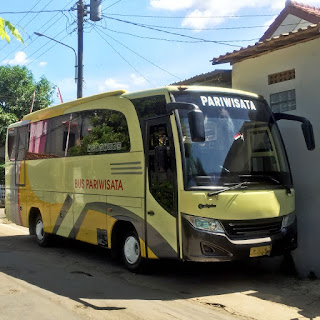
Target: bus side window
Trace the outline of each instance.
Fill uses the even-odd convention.
[[[7,150],[7,154],[11,162],[15,160],[15,152],[16,136],[16,132],[17,130],[13,128],[10,128],[8,131],[8,141]]]
[[[94,155],[111,153],[128,152],[130,151],[130,140],[127,122],[125,115],[118,111],[103,109],[93,110],[81,112],[81,115],[77,115],[79,119],[76,127],[74,123],[74,131],[71,130],[69,146],[67,156],[73,156]]]
[[[17,130],[18,146],[17,151],[17,155],[16,160],[20,161],[25,159],[27,149],[28,137],[29,131],[28,126],[22,126],[24,127],[19,127]]]
[[[158,125],[150,126],[150,130],[148,157],[149,186],[151,194],[162,207],[172,214],[175,214],[174,199],[174,175],[175,169],[174,154],[168,131],[166,124],[160,124]]]
[[[70,115],[64,115],[53,118],[49,119],[48,131],[46,141],[45,152],[45,157],[49,158],[52,157],[65,157],[65,151],[67,139],[68,129],[71,126],[70,121]]]

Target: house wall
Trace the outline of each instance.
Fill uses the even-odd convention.
[[[313,123],[316,142],[316,148],[313,152],[306,149],[301,129],[300,123],[281,120],[279,124],[286,147],[292,172],[294,185],[296,190],[296,213],[298,217],[298,240],[299,246],[293,255],[298,270],[302,276],[308,276],[310,272],[314,272],[320,278],[320,124],[320,103],[319,99],[320,93],[320,70],[319,61],[320,39],[316,39],[252,58],[233,64],[233,88],[251,91],[263,95],[269,103],[270,94],[293,89],[296,89],[296,110],[287,112],[293,114],[306,117]],[[295,68],[296,74],[295,79],[275,84],[268,85],[268,75]]]

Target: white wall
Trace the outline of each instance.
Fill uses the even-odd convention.
[[[270,94],[293,89],[296,90],[297,110],[287,112],[289,113],[307,117],[313,124],[317,148],[313,151],[307,151],[304,141],[300,124],[295,122],[281,120],[279,124],[287,150],[293,176],[293,180],[296,191],[296,212],[298,217],[299,247],[293,254],[300,275],[306,276],[312,271],[320,278],[320,147],[320,66],[319,62],[320,38],[292,46],[237,63],[233,67],[233,88],[251,91],[263,95],[269,103]],[[296,79],[268,86],[268,75],[291,69],[296,69]]]

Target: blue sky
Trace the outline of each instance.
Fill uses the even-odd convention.
[[[103,0],[102,7],[104,18],[98,22],[92,22],[86,16],[84,39],[84,96],[122,88],[129,91],[133,91],[162,86],[200,74],[223,68],[230,68],[229,65],[215,67],[209,62],[212,58],[254,43],[262,36],[268,26],[284,7],[285,0],[226,0],[220,1],[212,0]],[[74,79],[74,54],[72,50],[42,37],[37,37],[33,32],[39,32],[64,43],[77,50],[77,32],[75,4],[77,0],[11,0],[1,4],[0,17],[8,20],[18,28],[26,43],[22,45],[13,39],[9,45],[4,41],[0,41],[0,65],[25,65],[31,70],[37,80],[43,76],[59,87],[64,101],[76,100],[76,85]],[[320,6],[320,0],[309,0],[306,4]],[[90,0],[84,0],[85,4],[89,4]],[[56,104],[60,101],[56,97]],[[54,10],[65,10],[60,12]]]

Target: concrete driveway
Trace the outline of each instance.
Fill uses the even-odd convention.
[[[27,229],[13,224],[6,220],[0,209],[0,319],[20,319],[13,304],[27,314],[40,316],[45,319],[55,319],[58,315],[70,319],[78,318],[109,319],[243,319],[283,320],[320,319],[320,280],[300,279],[293,274],[292,265],[284,263],[282,258],[269,258],[231,263],[206,264],[165,261],[156,261],[150,265],[150,273],[146,275],[136,275],[129,272],[111,259],[109,252],[100,248],[67,240],[59,241],[55,246],[47,248],[39,248],[33,238],[29,236]],[[36,301],[32,301],[31,294],[39,290],[41,294],[37,293]],[[51,315],[42,310],[42,306],[50,309]]]

